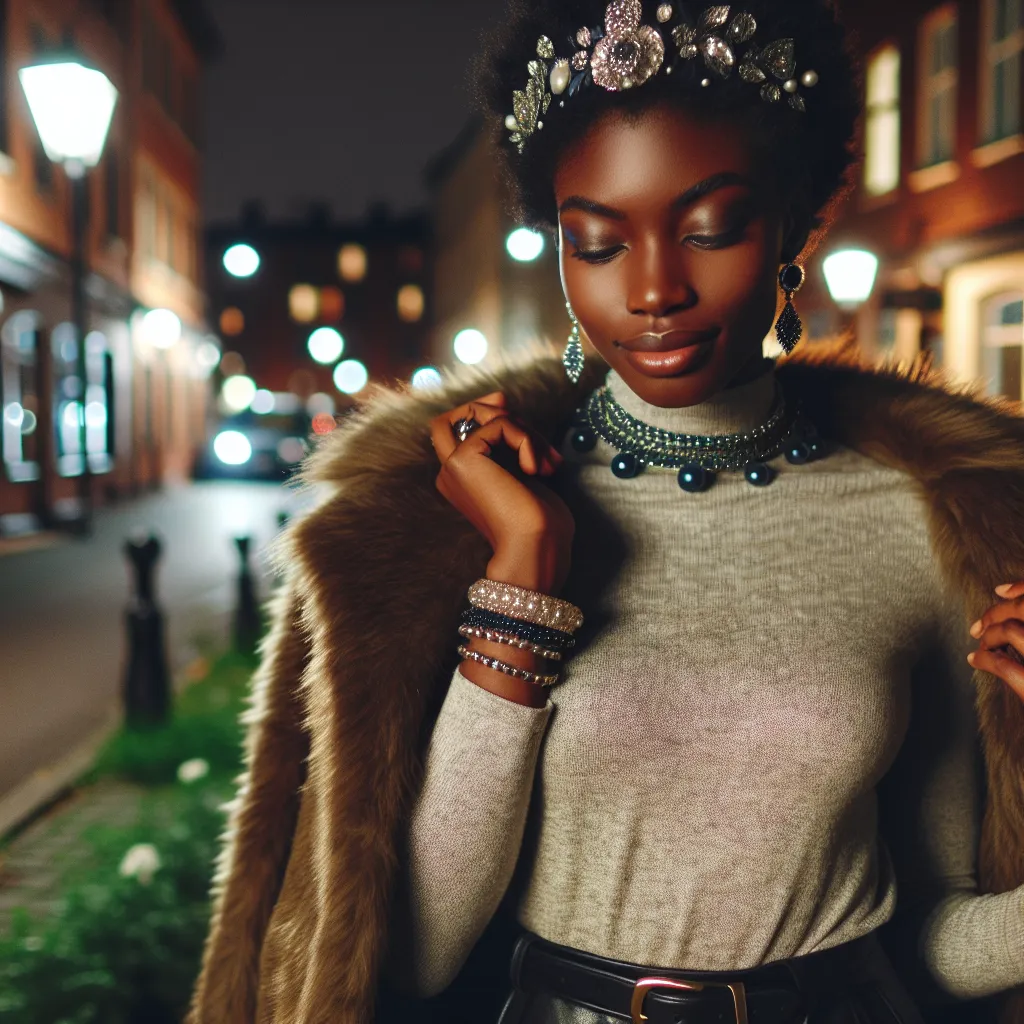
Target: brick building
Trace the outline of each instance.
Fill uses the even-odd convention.
[[[425,360],[431,313],[426,296],[431,270],[430,224],[419,215],[394,217],[383,207],[372,208],[364,219],[347,223],[333,222],[326,207],[314,203],[303,218],[267,222],[257,204],[248,204],[237,222],[214,224],[206,232],[207,285],[211,314],[226,350],[222,374],[245,373],[263,390],[309,398],[312,394],[327,395],[341,409],[351,400],[334,385],[333,374],[341,360],[357,360],[365,365],[370,381],[405,379]],[[246,277],[233,276],[224,266],[224,253],[238,244],[248,246],[259,256],[258,270]],[[309,351],[309,336],[326,328],[340,336],[343,350],[332,356],[330,343],[319,363]]]
[[[0,346],[3,399],[0,534],[73,518],[83,462],[77,426],[84,409],[87,452],[95,500],[126,494],[187,472],[204,430],[207,386],[196,354],[206,335],[199,240],[199,90],[203,61],[215,52],[218,41],[197,0],[2,0],[0,10]],[[71,188],[63,170],[45,157],[16,74],[40,54],[69,44],[106,73],[120,93],[103,159],[88,176],[87,277],[88,319],[86,383],[78,378],[76,332],[71,320]],[[170,309],[182,323],[182,338],[169,349],[154,349],[141,326],[142,314],[151,309]]]
[[[851,245],[866,248],[880,257],[879,277],[872,298],[858,318],[861,343],[870,351],[907,358],[922,348],[932,350],[938,362],[965,380],[983,378],[991,392],[1020,400],[1024,290],[1024,7],[1016,0],[964,0],[958,4],[911,0],[897,5],[874,0],[845,4],[844,17],[863,46],[867,111],[864,126],[865,157],[855,190],[811,268],[810,286],[798,297],[815,333],[828,333],[837,317],[824,292],[819,260],[830,252]]]

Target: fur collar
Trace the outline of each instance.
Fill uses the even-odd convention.
[[[291,582],[277,599],[274,624],[255,683],[244,777],[219,863],[213,922],[190,1024],[365,1024],[372,1020],[378,968],[387,942],[388,908],[406,816],[417,787],[423,744],[453,665],[452,643],[466,588],[482,571],[489,557],[486,543],[435,491],[436,462],[425,427],[431,416],[482,393],[503,389],[513,410],[550,437],[603,376],[606,367],[591,360],[581,385],[570,386],[551,352],[493,374],[470,371],[453,378],[443,392],[376,391],[358,414],[329,438],[309,463],[305,478],[329,492],[321,504],[289,531],[281,553]],[[788,391],[799,394],[824,435],[914,477],[926,498],[935,554],[974,619],[993,602],[993,586],[1024,577],[1024,423],[1014,405],[985,401],[917,368],[873,371],[832,352],[785,361],[778,371]],[[975,681],[989,780],[980,859],[981,883],[986,891],[1004,891],[1024,882],[1024,704],[999,681],[980,673]],[[1006,1002],[1004,1021],[1024,1024],[1024,999]]]

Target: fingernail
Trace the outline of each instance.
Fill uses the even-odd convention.
[[[976,653],[972,652],[967,655],[967,660],[969,664],[973,667],[975,662],[975,654]]]
[[[1014,584],[1003,584],[996,587],[995,590],[996,593],[1003,597],[1007,596],[1009,591],[1013,588]]]
[[[980,637],[983,630],[982,621],[978,619],[970,628],[970,635],[975,638]]]

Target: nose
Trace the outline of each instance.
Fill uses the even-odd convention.
[[[697,301],[697,294],[690,280],[680,247],[674,240],[652,239],[633,249],[628,284],[627,304],[631,313],[656,319],[664,318],[693,306]]]

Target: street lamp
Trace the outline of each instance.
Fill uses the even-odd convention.
[[[87,385],[87,371],[84,339],[87,333],[87,316],[85,290],[86,259],[85,240],[88,211],[85,173],[99,162],[109,130],[118,93],[105,74],[69,51],[52,54],[19,71],[19,78],[44,150],[51,161],[62,165],[71,183],[72,199],[72,317],[76,333],[78,374],[83,394]],[[79,422],[82,465],[79,486],[81,507],[79,525],[84,534],[91,529],[91,475],[89,466],[85,418],[82,414]]]
[[[875,282],[879,263],[878,257],[865,250],[849,249],[839,251],[827,257],[823,262],[823,269],[829,291],[834,301],[842,308],[853,311],[869,298]]]

